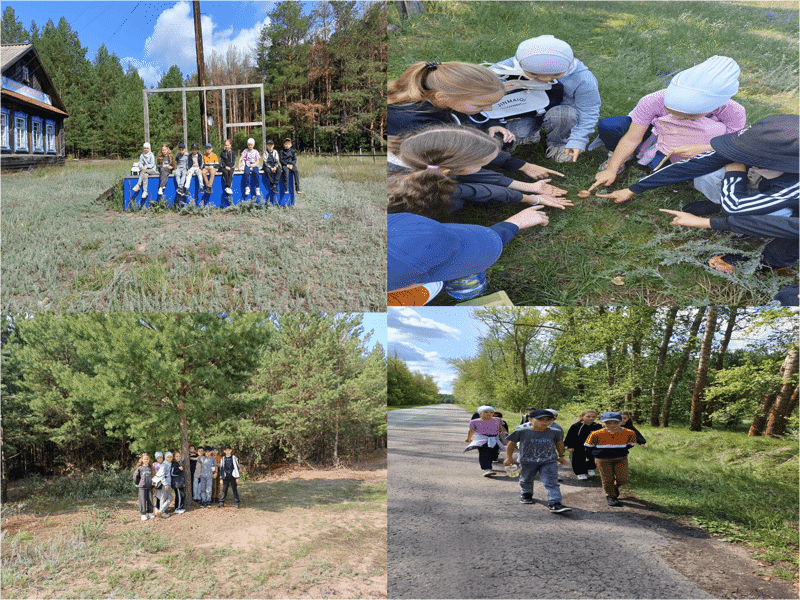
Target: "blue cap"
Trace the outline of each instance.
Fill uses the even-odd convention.
[[[158,451],[155,454],[155,458],[162,457],[164,456],[162,452]]]
[[[554,418],[553,414],[549,410],[543,409],[537,409],[528,414],[528,417],[537,419],[542,418],[547,418],[552,419]]]
[[[390,291],[414,285],[455,279],[483,271],[496,262],[502,252],[503,246],[500,236],[490,228],[477,225],[443,224],[423,216],[407,213],[399,213],[387,215],[388,231],[387,286]]]
[[[622,415],[618,412],[604,412],[600,417],[600,422],[613,421],[617,421],[622,422]]]

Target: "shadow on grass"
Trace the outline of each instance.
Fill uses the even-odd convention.
[[[322,507],[332,509],[352,509],[352,503],[371,504],[386,501],[386,481],[371,481],[347,479],[328,480],[324,479],[309,480],[270,481],[248,482],[242,498],[247,507],[274,513],[278,513],[290,508],[305,508]]]

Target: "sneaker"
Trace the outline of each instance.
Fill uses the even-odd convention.
[[[527,504],[532,504],[535,502],[534,501],[531,495],[521,495],[519,501],[520,503]]]
[[[607,496],[607,504],[612,507],[623,506],[623,504],[617,500],[617,498],[609,496]]]
[[[231,188],[230,187],[226,187],[225,190],[226,194],[231,195],[233,193]]]
[[[218,508],[224,508],[224,503],[219,502],[221,503],[218,504]]]
[[[578,474],[577,477],[580,480],[586,480],[588,479],[588,475],[584,474]]]
[[[176,509],[175,512],[175,514],[183,514],[185,511],[185,509]]]
[[[148,520],[148,516],[144,514],[142,515],[141,516],[141,520],[144,521]]]
[[[251,188],[247,187],[245,189],[245,196],[251,195],[250,194],[250,189]]]
[[[132,188],[133,193],[134,192],[138,192],[140,190],[140,186],[138,184]]]
[[[240,503],[238,503],[237,502],[236,507],[237,510],[240,509]]]
[[[608,152],[608,159],[602,163],[598,168],[598,172],[606,170],[610,161],[610,159],[613,155],[613,152]],[[632,157],[628,157],[618,169],[617,174],[622,173],[627,166],[628,161],[630,161]]]
[[[564,506],[560,503],[553,503],[548,506],[549,511],[553,513],[560,513],[570,511],[573,509]]]
[[[558,163],[572,162],[572,157],[564,152],[564,148],[559,146],[549,146],[545,153],[545,157],[553,160]]]
[[[591,477],[596,476],[596,474],[595,470],[588,470],[587,474]]]
[[[260,188],[256,189],[256,196],[259,197],[261,196]]]
[[[163,195],[164,188],[162,187],[161,186],[158,190],[158,195],[161,196]]]
[[[147,519],[151,519],[155,517],[154,516],[152,513],[148,513],[147,515]]]
[[[148,196],[148,195],[147,191],[144,191],[142,195],[142,199],[146,199]]]
[[[302,194],[302,191],[298,189],[294,192],[297,194]]]
[[[163,510],[160,514],[161,518],[166,519],[170,517],[172,515],[164,511]]]
[[[488,477],[496,475],[496,474],[493,470],[489,469],[485,469],[487,470],[483,470],[483,475],[484,477]]]

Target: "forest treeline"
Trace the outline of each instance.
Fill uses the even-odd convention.
[[[458,375],[453,389],[456,402],[467,405],[498,404],[522,412],[527,406],[561,408],[572,402],[580,409],[631,411],[635,421],[666,428],[673,422],[687,424],[694,432],[706,427],[739,429],[751,423],[750,435],[782,436],[789,427],[797,429],[798,373],[797,320],[794,310],[726,307],[595,307],[579,308],[491,308],[475,310],[474,316],[488,328],[476,357],[450,360]],[[750,342],[730,350],[731,339],[737,331]]]
[[[386,10],[384,2],[329,1],[317,2],[309,15],[302,15],[302,4],[288,0],[276,3],[269,15],[270,24],[262,28],[257,48],[244,49],[229,48],[223,56],[215,51],[205,59],[205,86],[264,83],[266,137],[293,138],[296,150],[364,152],[383,148],[386,122],[385,93],[387,55]],[[63,16],[56,25],[50,19],[41,29],[33,20],[27,30],[17,18],[13,8],[7,5],[2,15],[2,43],[33,43],[70,115],[65,121],[66,152],[77,157],[138,157],[144,137],[143,97],[144,82],[132,66],[124,69],[119,58],[102,44],[93,60],[87,57],[87,48],[82,47],[77,33]],[[182,102],[180,93],[149,95],[151,143],[175,148],[183,138]],[[261,121],[259,89],[227,91],[227,122],[250,122]],[[213,120],[208,139],[221,151],[224,136],[221,91],[207,92],[207,113]],[[203,137],[199,92],[187,93],[188,140],[199,143]],[[155,88],[197,87],[197,73],[187,77],[174,65],[162,77]],[[261,138],[261,127],[243,127],[231,135],[235,149],[245,148],[247,137]]]
[[[381,344],[369,351],[360,315],[306,314],[261,315],[257,314],[78,314],[62,316],[44,313],[31,317],[7,318],[2,347],[2,447],[4,472],[11,480],[32,473],[48,475],[116,463],[128,468],[138,453],[182,449],[185,456],[189,444],[233,445],[240,460],[249,467],[304,462],[336,466],[342,458],[358,458],[386,446],[386,362]]]
[[[421,406],[441,403],[438,386],[431,375],[412,372],[404,362],[395,356],[389,356],[387,360],[387,404],[392,407],[407,406]]]

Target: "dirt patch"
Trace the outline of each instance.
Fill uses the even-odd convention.
[[[101,597],[290,598],[386,598],[386,525],[385,483],[387,474],[385,467],[372,470],[285,468],[239,485],[242,506],[238,510],[232,502],[221,508],[192,508],[183,514],[141,521],[135,495],[123,500],[86,502],[61,512],[30,514],[21,505],[5,514],[1,525],[5,542],[15,536],[32,549],[43,548],[59,540],[74,540],[83,524],[98,524],[103,529],[94,542],[86,538],[90,549],[83,557],[69,557],[68,551],[32,568],[25,560],[36,553],[4,550],[3,598]]]

